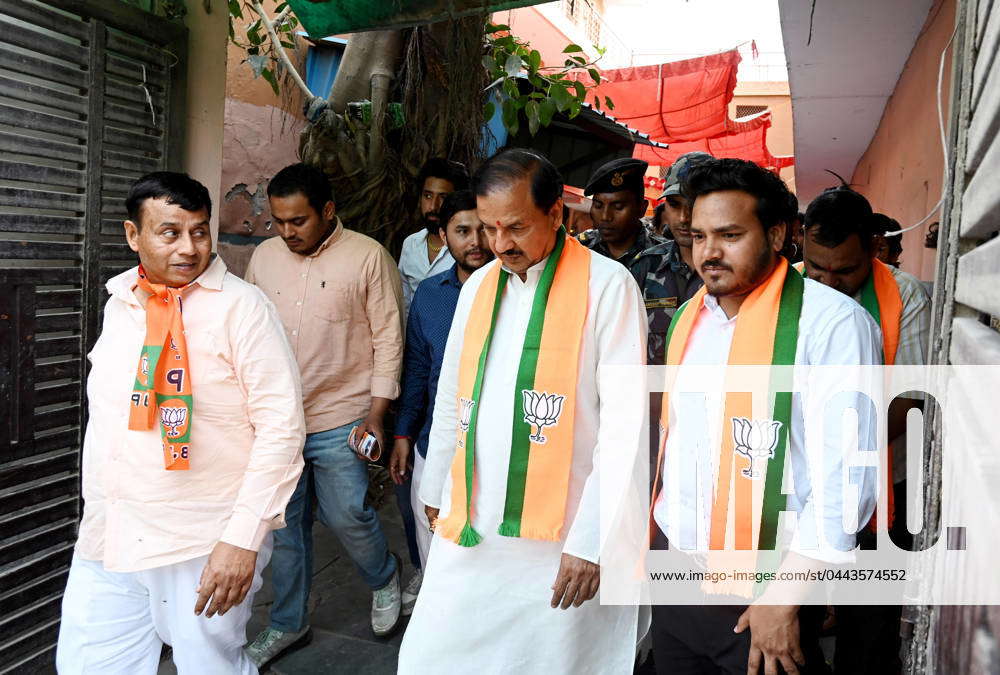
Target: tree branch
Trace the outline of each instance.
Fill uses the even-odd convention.
[[[311,100],[314,96],[302,79],[280,41],[275,25],[282,23],[291,9],[287,7],[273,22],[268,16],[261,4],[260,0],[253,0],[252,4],[255,10],[261,18],[278,56],[279,60],[286,69],[307,100]]]

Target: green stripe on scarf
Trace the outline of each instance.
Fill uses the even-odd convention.
[[[509,464],[504,515],[498,531],[502,536],[519,537],[525,496],[525,489],[530,451],[530,439],[531,427],[517,411],[521,409],[522,391],[533,390],[548,298],[555,276],[556,269],[565,243],[566,230],[559,228],[555,246],[546,263],[535,291],[529,320],[521,353],[514,393],[514,411],[511,450]]]
[[[786,450],[790,441],[791,429],[791,411],[792,395],[790,391],[775,392],[773,419],[780,422],[783,430],[779,437],[773,458],[768,462],[758,544],[758,550],[775,550],[779,513],[786,507],[786,496],[781,492]],[[772,360],[772,366],[794,366],[795,360],[804,289],[804,279],[789,268],[783,284],[776,327]]]

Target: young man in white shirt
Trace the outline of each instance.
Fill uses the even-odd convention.
[[[438,213],[445,197],[452,192],[467,189],[469,185],[469,176],[466,168],[463,164],[442,158],[432,158],[425,163],[418,178],[420,189],[418,204],[422,229],[408,236],[404,241],[399,261],[399,270],[403,285],[404,317],[419,283],[428,277],[449,269],[455,262],[439,233],[442,226]]]

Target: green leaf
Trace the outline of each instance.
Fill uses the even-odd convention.
[[[586,66],[587,62],[586,58],[582,56],[573,56],[572,59],[574,61],[580,66]]]
[[[585,100],[587,91],[586,87],[582,82],[578,81],[574,81],[573,84],[576,94],[577,98],[581,101]]]
[[[600,110],[601,108],[600,96],[595,96],[594,99],[594,106],[596,110]]]
[[[288,4],[287,0],[286,2],[282,2],[276,6],[275,11],[276,14],[280,14],[288,5]]]
[[[496,107],[494,101],[488,101],[484,104],[483,113],[484,119],[488,121],[492,119],[496,111]]]
[[[503,90],[509,97],[516,98],[520,95],[516,82],[513,78],[510,78],[503,81]]]
[[[229,10],[230,15],[240,19],[242,19],[243,15],[239,0],[229,0],[228,4]]]
[[[502,119],[505,126],[511,135],[515,135],[519,129],[519,117],[518,110],[512,99],[505,99],[502,108]]]
[[[560,112],[564,111],[569,107],[573,100],[572,96],[563,85],[562,83],[553,83],[550,89],[549,93],[557,108]]]
[[[571,103],[568,115],[570,119],[572,119],[579,115],[582,107],[580,100],[575,100]]]
[[[576,62],[571,59],[566,59],[564,62],[564,66],[567,68],[575,68],[577,64],[576,63]]]
[[[521,57],[514,53],[511,53],[505,61],[504,69],[508,76],[513,78],[521,71],[522,61]]]
[[[541,55],[539,51],[535,50],[531,50],[528,57],[528,63],[531,71],[536,71],[539,69],[541,62]]]
[[[535,88],[540,90],[545,88],[545,81],[542,77],[534,73],[529,76],[529,81]]]
[[[273,91],[276,96],[280,94],[278,83],[273,73],[270,69],[264,69],[261,73],[265,80],[270,84]]]
[[[525,111],[528,121],[529,132],[533,136],[536,134],[540,127],[540,112],[538,102],[532,100],[527,103],[525,107]]]
[[[546,98],[539,106],[539,116],[541,125],[545,127],[549,126],[557,110],[557,107],[554,101],[550,98]]]
[[[606,107],[610,110],[614,110],[615,108],[613,101],[610,97],[606,96],[605,95],[604,99]]]
[[[595,84],[600,84],[601,80],[600,72],[595,68],[590,68],[588,71]]]
[[[497,32],[508,31],[510,30],[510,26],[502,24],[496,25],[492,24],[488,24],[486,31],[487,34],[492,34]]]
[[[256,45],[254,46],[262,44],[262,39],[259,34],[259,31],[261,27],[261,21],[259,18],[255,23],[250,26],[247,31],[247,37],[251,44]]]
[[[287,49],[294,49],[297,47],[294,43],[283,40],[279,40],[280,44]]]
[[[576,44],[571,43],[564,48],[563,53],[567,53],[584,52],[583,48]]]

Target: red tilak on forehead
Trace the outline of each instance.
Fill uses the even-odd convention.
[[[497,226],[501,226],[501,221],[497,220],[496,223]]]

